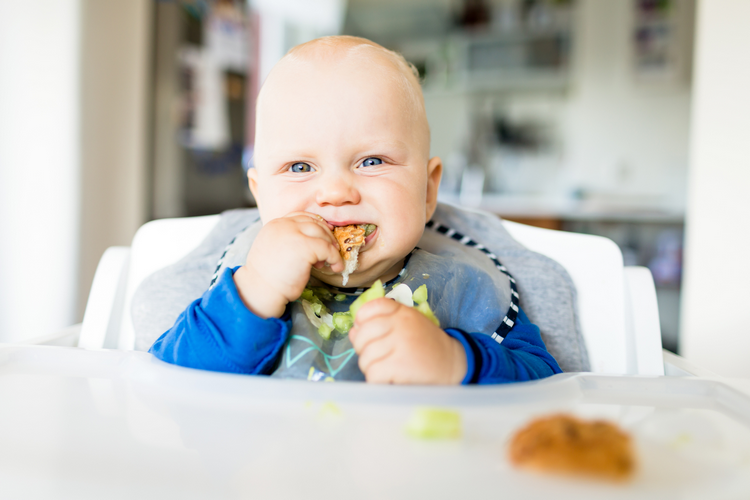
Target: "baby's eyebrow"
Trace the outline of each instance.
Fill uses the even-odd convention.
[[[370,152],[385,151],[396,150],[399,152],[408,152],[409,148],[408,144],[406,142],[399,140],[388,140],[384,141],[368,141],[359,148],[357,150],[365,152]]]

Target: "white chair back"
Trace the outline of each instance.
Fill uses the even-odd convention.
[[[199,245],[219,221],[219,215],[154,220],[143,225],[137,232],[132,242],[124,305],[117,345],[119,349],[130,350],[134,349],[135,338],[130,309],[133,295],[142,281],[154,272],[178,261]]]
[[[576,287],[580,325],[588,349],[591,367],[593,372],[623,374],[628,373],[623,265],[621,250],[613,241],[603,237],[538,228],[504,220],[504,226],[516,240],[531,250],[549,257],[561,264],[568,272]]]

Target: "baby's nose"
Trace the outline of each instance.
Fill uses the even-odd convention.
[[[357,188],[355,174],[351,173],[340,173],[331,173],[320,178],[317,186],[316,201],[319,206],[332,205],[336,206],[348,204],[358,204],[362,198]]]

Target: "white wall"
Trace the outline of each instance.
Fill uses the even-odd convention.
[[[106,246],[129,243],[136,229],[146,220],[146,172],[148,92],[150,63],[151,1],[141,0],[0,0],[0,143],[0,342],[11,342],[48,334],[79,321],[97,263]]]
[[[129,245],[137,228],[145,222],[147,214],[147,170],[149,122],[152,18],[152,2],[148,0],[81,0],[82,9],[81,48],[81,132],[82,136],[81,167],[82,176],[80,277],[79,298],[79,318],[83,310],[98,261],[105,249],[113,245]]]
[[[49,333],[74,323],[78,274],[79,198],[79,0],[0,0],[0,142],[0,342],[11,342]]]
[[[563,156],[567,174],[573,183],[597,190],[639,194],[664,195],[684,199],[690,117],[691,88],[688,69],[691,49],[693,3],[689,0],[676,2],[679,31],[675,34],[681,57],[676,63],[674,76],[654,81],[645,80],[634,68],[634,2],[630,0],[582,0],[576,3],[578,9],[575,35],[572,84],[560,125],[564,144]]]
[[[722,375],[750,377],[750,264],[747,257],[750,247],[750,31],[748,27],[750,4],[747,0],[703,0],[698,7],[693,100],[693,118],[686,235],[685,270],[681,325],[682,336],[681,353],[689,359]]]

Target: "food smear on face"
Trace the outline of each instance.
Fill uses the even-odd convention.
[[[603,420],[586,421],[566,413],[536,419],[520,430],[512,438],[508,452],[511,463],[518,467],[545,473],[588,477],[620,482],[631,478],[636,468],[636,458],[631,438],[627,433],[614,424]]]
[[[461,435],[461,421],[460,414],[455,411],[437,408],[418,408],[413,413],[407,424],[406,429],[407,433],[414,438],[423,439],[458,439]]]

